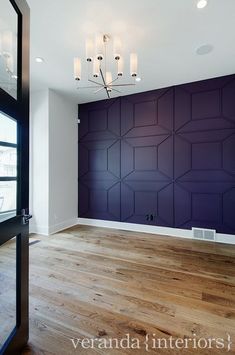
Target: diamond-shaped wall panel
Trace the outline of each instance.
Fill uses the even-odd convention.
[[[121,220],[124,222],[147,224],[166,226],[172,226],[173,220],[173,185],[166,182],[129,181],[122,184],[121,189],[122,200],[121,198]],[[154,216],[152,220],[150,219],[151,215]]]
[[[108,110],[102,109],[97,109],[95,110],[90,110],[88,114],[88,122],[89,132],[97,132],[104,131],[107,129],[108,123]]]
[[[175,136],[174,151],[175,173],[175,179],[182,181],[226,181],[233,180],[232,171],[227,171],[223,166],[233,169],[234,161],[232,158],[231,152],[235,147],[235,145],[230,134],[235,130],[209,130],[211,131],[200,132],[180,133]]]
[[[234,229],[234,219],[232,220],[229,210],[234,202],[233,198],[234,198],[233,194],[226,192],[231,190],[235,183],[223,182],[197,182],[193,181],[191,182],[178,182],[175,186],[175,226],[179,228],[190,228],[195,227],[216,229],[219,233],[231,233]]]
[[[230,77],[219,78],[182,85],[175,88],[175,114],[174,116],[175,128],[177,132],[188,132],[229,128],[234,128],[234,121],[232,121],[233,111],[233,106],[231,103],[233,88],[223,89],[231,79]],[[226,109],[224,106],[225,102]],[[223,95],[223,90],[225,91]]]
[[[141,94],[133,95],[127,97],[121,98],[121,135],[127,137],[144,137],[163,134],[170,134],[173,126],[173,88],[168,89],[163,89]]]
[[[144,126],[151,126],[156,124],[157,122],[157,109],[156,111],[157,106],[157,102],[155,101],[146,101],[142,102],[136,103],[134,105],[134,127],[139,127],[137,126],[143,127],[143,123],[144,121]]]
[[[115,181],[97,181],[93,180],[93,181],[84,180],[79,182],[79,216],[83,218],[88,218],[108,220],[119,221],[120,219],[120,183]]]
[[[112,99],[108,101],[100,101],[93,103],[88,104],[80,105],[79,114],[80,121],[79,130],[79,140],[82,141],[100,140],[109,139],[114,139],[120,136],[120,99]]]
[[[192,151],[192,169],[197,170],[218,170],[222,168],[222,154],[221,143],[217,142],[204,142],[202,143],[194,143],[191,145]]]
[[[84,141],[80,143],[79,150],[79,175],[80,179],[84,180],[95,179],[120,179],[120,164],[116,164],[116,162],[120,161],[120,140],[101,140],[99,141]]]
[[[192,119],[198,119],[213,118],[220,117],[221,113],[221,109],[220,90],[218,89],[216,90],[206,91],[192,94]]]
[[[122,153],[121,164],[122,178],[126,180],[163,180],[170,181],[173,177],[173,143],[172,136],[160,135],[160,136],[129,138],[122,140]]]

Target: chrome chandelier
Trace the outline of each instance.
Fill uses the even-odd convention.
[[[136,81],[140,80],[137,76],[138,57],[136,53],[130,53],[130,77],[132,78],[132,82],[127,83],[119,82],[123,75],[123,69],[124,63],[123,58],[121,55],[121,43],[119,38],[113,38],[113,58],[110,59],[114,61],[116,68],[115,74],[113,76],[112,72],[107,70],[108,66],[110,68],[111,64],[107,55],[107,47],[110,42],[110,36],[106,34],[102,35],[97,35],[94,41],[87,39],[86,44],[86,60],[88,64],[88,81],[94,85],[82,87],[79,86],[78,89],[95,89],[94,93],[97,93],[105,89],[108,98],[110,98],[110,94],[112,91],[121,93],[117,88],[136,85]],[[80,58],[76,57],[74,60],[74,78],[77,82],[81,80],[81,71],[82,67]]]

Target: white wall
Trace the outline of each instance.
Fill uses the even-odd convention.
[[[49,219],[50,233],[76,223],[78,212],[78,203],[77,199],[78,193],[78,129],[77,121],[78,111],[78,106],[70,103],[68,100],[54,91],[50,90],[49,93],[49,130],[50,134],[49,145]]]
[[[77,114],[78,109],[76,104],[72,103],[59,94],[52,90],[47,90],[31,94],[31,138],[30,194],[30,212],[33,214],[33,218],[30,222],[30,232],[43,234],[47,235],[76,224],[78,203],[77,200],[78,179],[77,181],[78,163],[77,145],[78,139]]]
[[[33,215],[33,218],[30,222],[31,229],[35,231],[39,230],[42,233],[47,233],[47,229],[49,222],[49,208],[48,204],[49,186],[48,175],[49,177],[49,112],[48,107],[49,101],[48,90],[46,91],[38,92],[31,94],[30,121],[30,211]]]

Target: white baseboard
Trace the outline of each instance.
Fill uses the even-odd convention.
[[[110,228],[130,231],[146,233],[156,234],[160,235],[178,237],[182,238],[193,239],[192,230],[181,229],[175,228],[155,226],[146,225],[130,223],[120,222],[109,221],[93,219],[81,218],[77,218],[77,224],[82,225]],[[216,233],[216,242],[222,243],[233,244],[235,245],[235,235],[225,234]]]
[[[73,218],[73,219],[68,220],[49,227],[49,234],[53,234],[61,231],[74,226],[75,225],[77,225],[77,218]]]
[[[71,227],[75,225],[77,225],[77,218],[72,218],[74,219],[67,220],[51,226],[42,226],[30,223],[29,228],[29,232],[32,233],[39,234],[47,236],[61,231]]]
[[[48,226],[46,226],[35,224],[30,221],[29,224],[29,233],[32,234],[38,234],[48,236],[49,234],[49,230]]]

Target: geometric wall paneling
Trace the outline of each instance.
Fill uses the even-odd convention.
[[[174,145],[174,170],[175,174],[174,195],[175,226],[181,228],[201,227],[206,228],[212,228],[222,233],[235,233],[235,220],[231,218],[230,209],[234,210],[233,193],[229,192],[235,185],[235,165],[234,161],[235,143],[235,104],[235,89],[234,76],[231,76],[182,85],[175,88],[175,127],[176,131]]]
[[[175,89],[171,88],[167,90],[166,91],[166,92],[159,97],[157,102],[158,106],[158,112],[157,116],[158,120],[158,124],[159,126],[169,130],[171,132],[174,128],[173,116],[174,114],[174,109],[173,105],[174,101],[174,90]]]
[[[120,221],[120,183],[113,181],[88,181],[80,181],[79,188],[79,201],[80,199],[79,208],[79,216],[82,217],[87,218],[102,219],[107,220]]]
[[[235,120],[235,75],[218,78],[112,99],[100,101],[79,106],[79,117],[81,122],[79,128],[79,212],[80,217],[184,228],[199,227],[216,229],[220,233],[235,233]],[[152,219],[145,219],[149,215],[153,215]]]
[[[223,116],[235,122],[235,82],[234,75],[224,86],[222,90],[222,110]]]
[[[176,132],[184,132],[199,131],[215,129],[224,129],[226,128],[231,129],[235,127],[235,124],[224,118],[216,118],[210,119],[212,118],[203,120],[201,119],[188,121],[184,126],[180,128],[181,129]]]
[[[181,185],[180,185],[176,183],[174,185],[174,209],[175,227],[182,228],[187,228],[187,223],[190,223],[191,219],[191,193]]]
[[[120,140],[105,140],[103,141],[86,141],[80,142],[79,149],[79,178],[83,180],[96,179],[104,179],[104,180],[108,179],[115,180],[120,178],[120,164],[116,164],[117,161],[120,161]]]
[[[122,136],[132,129],[134,125],[134,121],[133,104],[128,99],[124,98],[124,100],[122,97],[121,102],[121,136]]]
[[[179,228],[185,228],[198,227],[215,229],[219,232],[224,233],[229,233],[234,232],[234,220],[232,223],[231,214],[228,213],[228,204],[231,210],[231,203],[234,198],[233,194],[233,190],[234,183],[222,182],[179,182],[175,184],[175,192],[174,196],[175,202],[175,226]]]
[[[131,181],[122,182],[121,189],[121,221],[125,222],[134,223],[158,225],[167,226],[172,226],[173,220],[172,215],[173,217],[173,191],[171,183],[169,187],[169,182]],[[146,216],[153,214],[153,220],[146,221]]]
[[[208,91],[192,94],[192,120],[209,118],[213,118],[220,117],[221,115],[220,89]]]
[[[157,90],[147,93],[139,94],[121,98],[121,135],[127,137],[149,136],[153,135],[170,134],[173,126],[173,88],[169,89]]]
[[[158,169],[160,172],[165,174],[165,176],[169,177],[174,178],[173,163],[173,157],[174,153],[173,148],[173,136],[171,136],[166,138],[163,142],[159,144],[158,149]]]
[[[80,124],[79,127],[79,135],[80,139],[79,144],[79,217],[120,221],[120,164],[116,164],[120,161],[120,99],[111,99],[83,105],[80,106],[79,111]]]
[[[86,216],[88,213],[89,215],[89,191],[87,187],[83,184],[81,180],[79,180],[78,189],[79,204],[78,205],[78,213],[79,217]]]
[[[126,180],[151,180],[155,181],[162,180],[171,181],[173,177],[173,155],[172,136],[160,135],[159,136],[128,138],[122,140],[122,149],[121,166],[122,178]]]
[[[120,136],[121,123],[120,120],[120,99],[117,99],[109,106],[108,111],[108,123],[107,127],[109,131],[117,136]]]
[[[213,129],[234,128],[235,126],[235,118],[233,122],[231,117],[234,117],[234,104],[227,104],[226,99],[230,102],[233,93],[234,95],[234,86],[233,81],[227,90],[226,82],[232,79],[231,78],[226,80],[222,78],[223,79],[212,79],[210,84],[208,85],[209,81],[197,82],[195,83],[182,85],[175,88],[175,128],[177,132],[185,132],[209,130]]]
[[[112,99],[106,103],[106,100],[84,105],[81,105],[81,109],[79,113],[79,117],[82,118],[79,128],[79,135],[80,141],[99,140],[110,139],[114,139],[120,136],[120,99]]]
[[[175,90],[175,105],[174,103],[175,108],[174,117],[174,121],[175,131],[182,129],[189,121],[190,123],[191,115],[191,106],[190,95],[184,88],[184,86],[180,86],[182,87],[177,87]]]
[[[79,163],[78,176],[79,178],[85,175],[89,170],[89,150],[81,143],[79,143],[78,159]]]
[[[174,144],[174,173],[175,179],[182,177],[190,171],[191,167],[191,147],[189,142],[179,135],[175,135]]]
[[[235,131],[234,133],[226,138],[223,142],[223,170],[233,175],[234,180],[235,178]]]
[[[235,203],[235,187],[233,186],[234,187],[226,191],[223,195],[223,216],[224,228],[221,230],[225,231],[227,227],[229,234],[229,232],[234,233],[234,213],[235,207],[234,209]],[[233,206],[232,208],[230,207]]]
[[[212,131],[183,133],[175,135],[175,146],[174,150],[175,154],[174,158],[175,166],[175,178],[180,180],[203,181],[225,181],[234,180],[233,170],[234,168],[234,160],[232,151],[235,152],[235,135],[230,134],[235,130],[218,130]],[[223,168],[227,165],[228,169]]]
[[[173,201],[174,195],[174,186],[172,183],[167,186],[161,189],[158,193],[158,203],[157,224],[159,225],[173,227],[174,227],[174,205]]]

